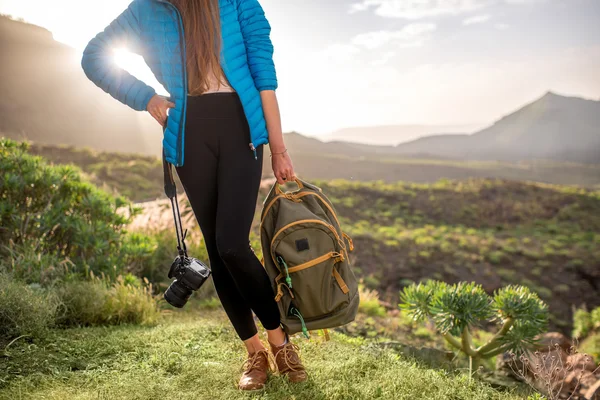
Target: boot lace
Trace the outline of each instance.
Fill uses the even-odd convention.
[[[259,366],[261,359],[261,354],[266,355],[269,369],[274,370],[273,366],[275,363],[271,354],[265,349],[262,349],[257,351],[248,357],[243,364],[241,369],[245,372],[249,372]]]
[[[283,361],[289,370],[294,371],[299,371],[304,369],[300,361],[299,353],[300,351],[299,347],[295,343],[288,342],[285,346],[280,349],[274,357],[281,357]]]

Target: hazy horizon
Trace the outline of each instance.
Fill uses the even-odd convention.
[[[400,125],[455,126],[486,126],[550,91],[563,95],[599,100],[600,93],[600,4],[593,0],[334,0],[327,2],[307,0],[301,4],[290,1],[260,0],[272,27],[284,132],[293,131],[325,140],[339,130],[357,127]],[[89,39],[101,30],[127,6],[130,0],[108,0],[101,3],[83,3],[72,0],[0,0],[0,12],[48,28],[56,39],[81,51]],[[125,51],[118,51],[118,62],[140,78],[164,93],[140,58]],[[398,142],[397,138],[389,137],[389,143]]]

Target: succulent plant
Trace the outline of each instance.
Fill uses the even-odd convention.
[[[451,285],[440,281],[429,280],[429,281],[405,287],[400,294],[400,308],[417,321],[429,320],[434,321],[436,329],[451,346],[464,353],[473,361],[490,358],[507,351],[521,353],[534,344],[536,337],[546,329],[548,318],[548,307],[537,295],[524,286],[512,285],[497,290],[493,296],[488,295],[479,284],[463,282]],[[475,327],[480,327],[491,322],[496,323],[499,327],[497,333],[486,343],[479,347],[475,347],[472,342],[472,332]]]

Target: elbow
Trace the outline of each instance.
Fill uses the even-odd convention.
[[[87,45],[84,50],[81,59],[80,65],[85,74],[91,81],[96,82],[97,76],[105,58],[103,52],[103,48],[98,42],[97,38],[93,38]]]
[[[254,82],[256,87],[259,92],[266,91],[275,91],[278,87],[278,81],[274,66],[271,66],[271,68],[264,69],[254,74],[253,75]]]
[[[277,87],[277,84],[265,84],[261,85],[257,85],[257,89],[259,92],[272,91],[276,91]]]
[[[94,56],[93,56],[91,51],[90,50],[90,45],[88,44],[83,53],[80,64],[82,69],[87,77],[91,80],[92,80],[92,73],[94,61]]]

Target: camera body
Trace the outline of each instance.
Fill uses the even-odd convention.
[[[211,272],[207,266],[199,260],[183,255],[176,257],[170,268],[168,276],[171,279],[176,278],[167,289],[164,294],[165,300],[174,307],[181,308],[186,304],[193,292],[199,289],[209,277]]]

